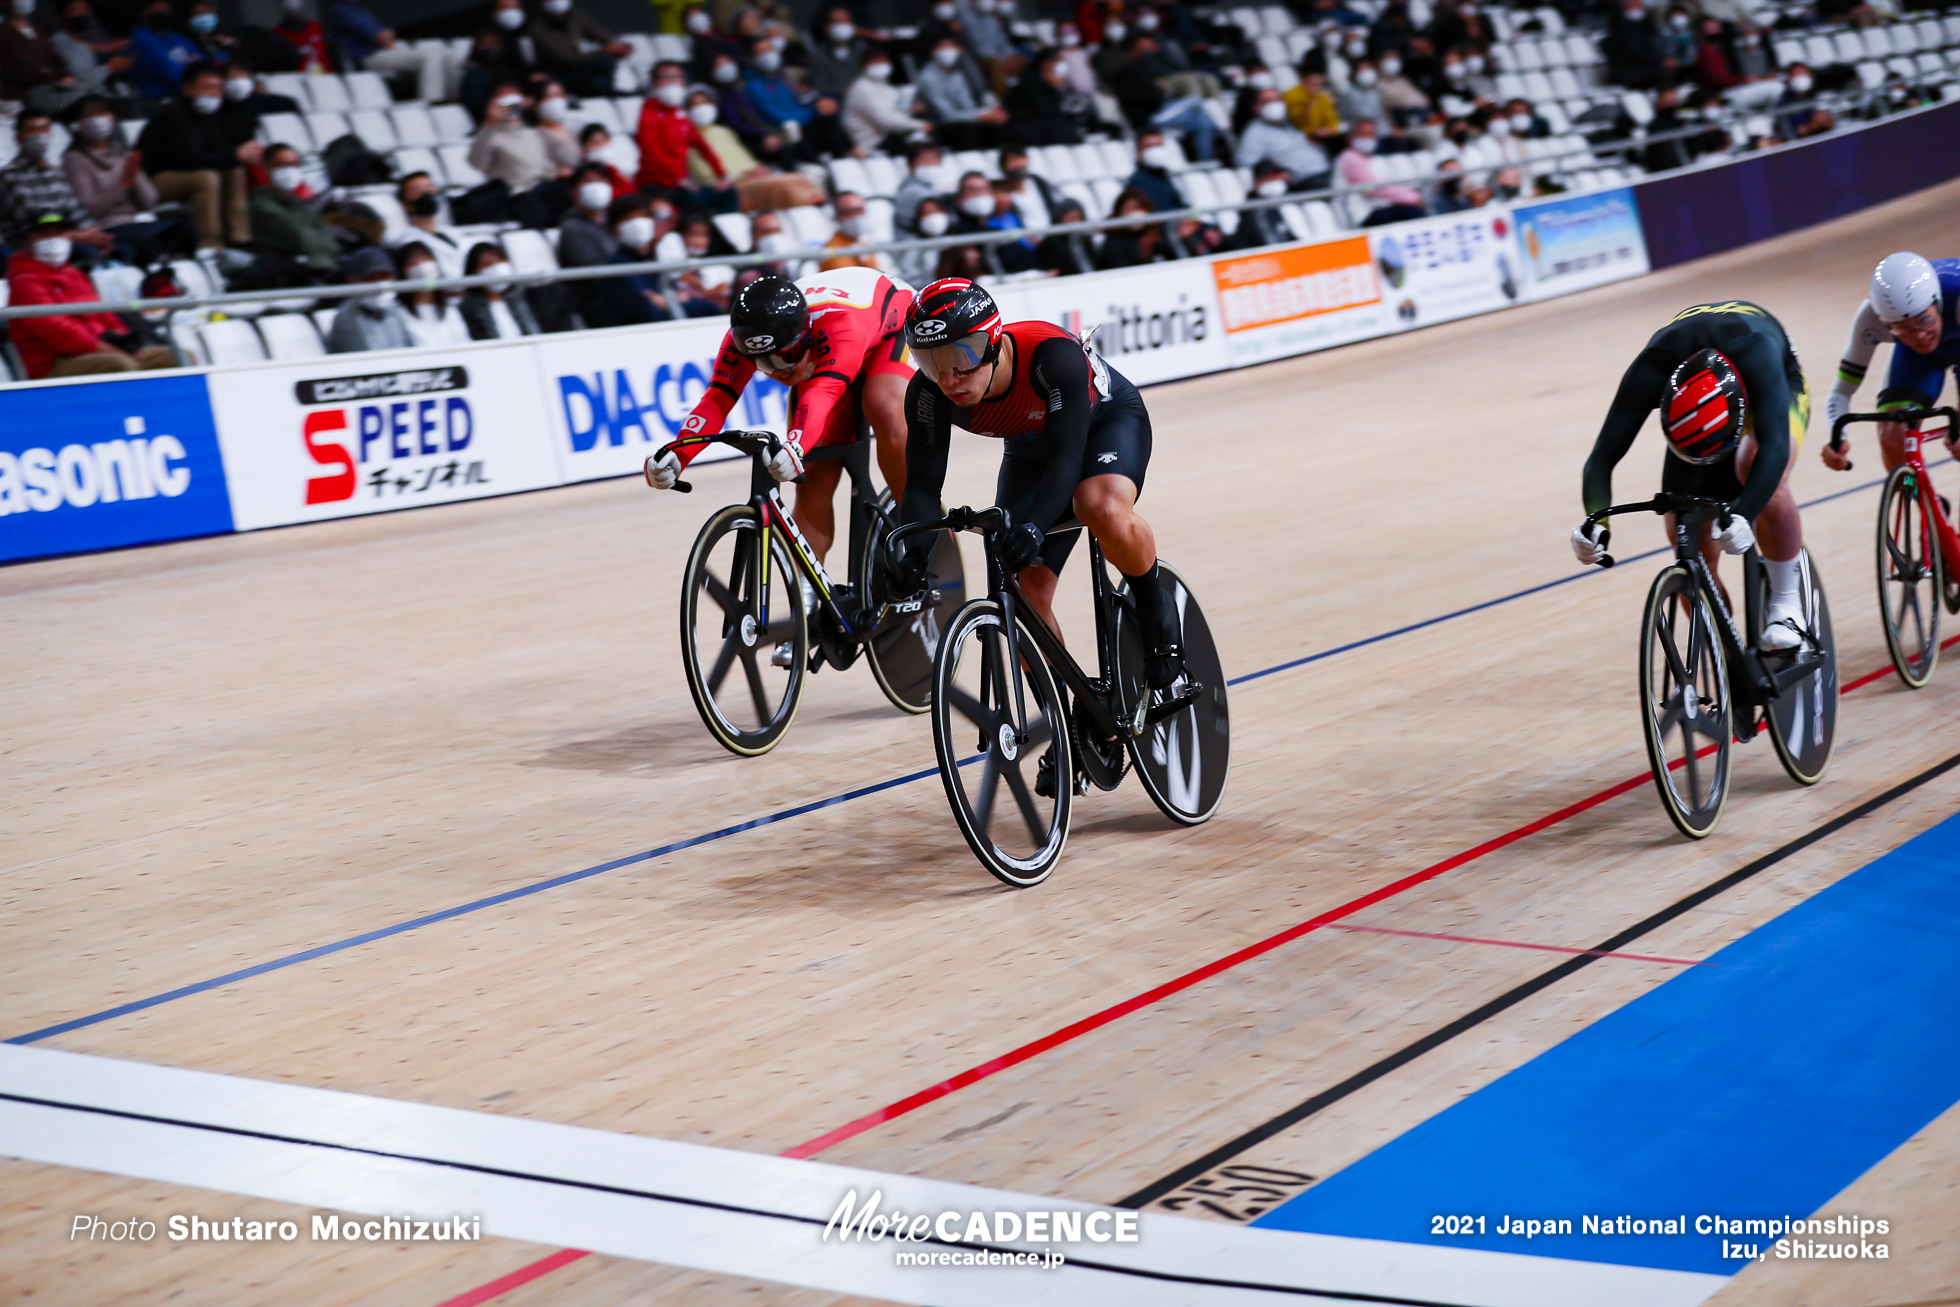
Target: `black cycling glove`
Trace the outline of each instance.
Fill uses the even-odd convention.
[[[929,581],[930,547],[921,543],[902,552],[892,570],[893,597],[909,597],[926,590]]]

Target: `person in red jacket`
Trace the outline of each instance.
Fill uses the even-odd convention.
[[[9,331],[30,379],[177,367],[176,351],[167,346],[140,346],[117,316],[105,312],[14,319]],[[21,238],[22,249],[12,255],[7,268],[11,304],[16,307],[39,304],[100,303],[100,296],[87,275],[69,263],[74,226],[65,215],[51,211],[38,216]]]
[[[330,73],[335,70],[331,50],[321,22],[306,16],[307,0],[282,0],[281,20],[271,31],[294,47],[299,57],[301,73]]]
[[[684,68],[679,63],[663,62],[655,68],[652,92],[644,103],[637,131],[641,160],[635,183],[642,189],[660,189],[682,192],[683,208],[731,209],[734,185],[722,161],[683,106],[688,95]],[[687,165],[689,153],[698,152],[714,171],[717,179],[713,191],[691,192]]]

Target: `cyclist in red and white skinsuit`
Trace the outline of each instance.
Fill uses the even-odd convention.
[[[682,428],[683,437],[717,433],[756,370],[791,388],[786,446],[769,464],[779,482],[801,477],[792,516],[821,561],[834,537],[833,497],[843,468],[836,459],[813,460],[806,466],[802,456],[815,448],[856,440],[861,413],[875,432],[879,467],[895,497],[903,494],[905,478],[905,395],[914,372],[903,338],[903,325],[914,296],[910,287],[873,269],[849,267],[795,281],[765,275],[741,289],[731,304],[731,327],[721,346],[710,383]],[[702,445],[647,459],[646,480],[657,488],[669,488]]]

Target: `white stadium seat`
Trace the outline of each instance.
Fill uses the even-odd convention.
[[[1897,48],[1885,27],[1874,27],[1863,33],[1863,41],[1866,54],[1875,58],[1882,58],[1898,52]]]
[[[475,126],[467,109],[460,104],[447,103],[428,106],[428,113],[435,126],[439,139],[444,143],[468,142],[475,132]]]
[[[386,110],[392,106],[393,98],[384,79],[379,74],[370,72],[350,72],[345,75],[345,82],[352,107],[359,109],[371,109]]]
[[[750,217],[742,213],[724,213],[714,215],[710,221],[737,252],[746,253],[753,251],[754,241]]]
[[[1866,57],[1868,52],[1858,33],[1853,31],[1838,33],[1834,41],[1834,50],[1840,62],[1853,63]]]
[[[329,339],[333,322],[344,300],[336,300],[332,307],[318,309],[308,315],[314,323],[323,345]]]
[[[315,143],[304,119],[294,114],[275,113],[261,116],[259,127],[259,138],[266,144],[282,143],[290,145],[304,153],[316,152],[318,148]]]
[[[345,114],[338,112],[314,112],[306,115],[305,119],[307,127],[317,150],[323,150],[334,140],[347,134],[349,130]]]
[[[1782,66],[1805,61],[1803,47],[1799,41],[1792,39],[1778,39],[1773,42],[1773,50],[1777,63]]]
[[[425,148],[409,147],[395,150],[394,159],[398,178],[414,172],[427,172],[440,185],[445,182],[446,170],[438,153]]]
[[[514,269],[520,273],[552,273],[558,271],[558,264],[550,242],[542,232],[530,229],[517,229],[503,233],[500,241]]]
[[[835,224],[823,207],[815,205],[803,205],[782,210],[782,214],[793,235],[806,246],[821,246],[835,233]]]
[[[389,111],[396,138],[400,145],[433,149],[442,142],[428,107],[418,103],[404,103],[396,106]]]
[[[487,178],[468,160],[469,146],[462,144],[445,144],[435,152],[442,169],[451,185],[467,189],[482,184]]]
[[[299,112],[308,112],[312,107],[307,87],[307,78],[297,73],[268,73],[261,76],[260,80],[266,93],[291,98],[298,102]]]
[[[372,151],[385,154],[396,149],[399,144],[393,123],[386,112],[370,109],[353,110],[347,117],[350,130]]]
[[[882,192],[878,190],[864,161],[848,156],[841,156],[832,160],[828,166],[828,172],[834,190],[838,192],[850,191],[863,195],[892,194],[896,192]]]
[[[1828,65],[1836,61],[1835,50],[1829,38],[1821,35],[1812,35],[1803,41],[1804,57],[1802,61],[1816,67]]]
[[[204,322],[197,329],[203,348],[204,357],[213,365],[223,366],[264,361],[267,357],[265,345],[251,322],[236,317]]]
[[[309,103],[314,112],[346,112],[355,107],[344,83],[336,76],[329,74],[314,74],[305,76]]]

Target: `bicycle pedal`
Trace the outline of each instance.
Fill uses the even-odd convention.
[[[1188,679],[1166,698],[1148,708],[1143,717],[1143,728],[1147,729],[1175,715],[1201,697],[1204,689],[1202,683]]]

